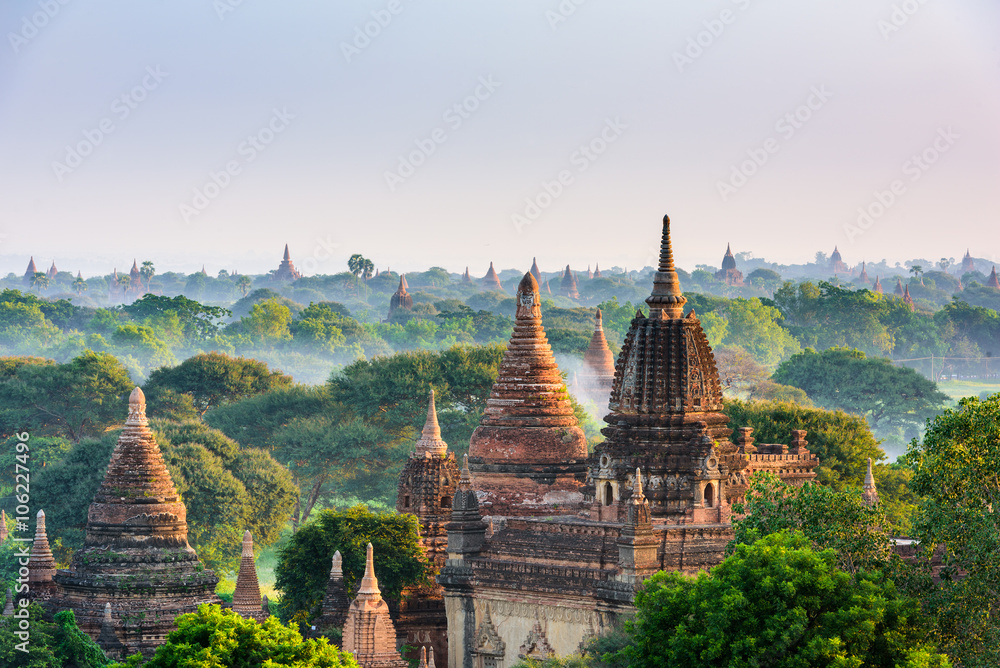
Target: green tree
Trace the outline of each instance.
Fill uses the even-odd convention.
[[[284,666],[291,668],[359,668],[352,655],[321,639],[304,639],[294,625],[285,626],[272,616],[262,624],[250,619],[245,619],[231,610],[202,604],[196,613],[182,615],[176,619],[177,628],[168,635],[167,640],[143,668],[191,668],[195,666],[217,666],[278,668]]]
[[[27,430],[40,435],[64,436],[74,441],[102,433],[107,427],[124,421],[127,403],[126,398],[134,386],[125,367],[113,355],[88,350],[65,364],[31,362],[18,365],[15,371],[0,381],[0,434],[9,435],[16,431]]]
[[[186,340],[190,342],[203,342],[212,340],[220,333],[222,320],[230,316],[231,312],[224,308],[204,305],[181,295],[170,297],[147,294],[131,304],[120,307],[120,310],[139,322],[166,314],[175,314],[182,326]]]
[[[277,370],[272,371],[266,364],[257,360],[240,357],[234,358],[221,353],[212,352],[199,354],[189,358],[177,366],[153,371],[143,389],[147,394],[147,402],[153,406],[166,390],[191,396],[195,407],[202,414],[212,408],[228,403],[265,393],[278,388],[289,387],[293,379]]]
[[[398,601],[404,587],[419,582],[425,575],[426,566],[418,541],[419,526],[415,516],[392,513],[373,513],[361,505],[343,511],[323,510],[317,518],[299,529],[280,550],[275,571],[276,587],[282,591],[281,612],[286,619],[303,612],[310,619],[317,615],[329,578],[330,564],[335,551],[341,551],[345,585],[350,593],[364,573],[367,543],[372,543],[374,550],[374,568],[383,597],[391,601]]]
[[[30,639],[26,642],[15,634],[19,627],[16,619],[7,617],[0,618],[0,664],[6,668],[101,668],[111,664],[98,645],[78,628],[73,611],[56,612],[52,621],[46,621],[43,609],[36,603],[31,603],[27,608]],[[20,651],[19,646],[27,651]]]
[[[724,310],[727,322],[726,333],[722,341],[722,345],[738,347],[747,351],[759,363],[765,366],[772,367],[801,349],[800,345],[788,331],[781,326],[783,316],[777,308],[765,305],[758,298],[750,299],[736,298],[730,302]]]
[[[239,289],[241,294],[246,297],[252,284],[252,279],[248,276],[244,275],[240,275],[237,279],[235,285]]]
[[[906,429],[919,429],[927,419],[935,415],[949,398],[938,390],[935,383],[923,377],[913,369],[893,365],[890,360],[882,358],[868,358],[862,351],[843,348],[833,348],[820,352],[808,349],[781,364],[772,377],[776,382],[801,388],[817,405],[831,409],[838,409],[866,417],[874,430],[884,433],[899,433]]]
[[[912,488],[923,500],[916,524],[916,535],[928,558],[937,546],[943,546],[941,580],[938,585],[929,584],[925,592],[925,604],[936,621],[937,631],[944,647],[965,666],[1000,666],[1000,625],[997,621],[1000,610],[996,593],[1000,587],[1000,517],[996,511],[1000,504],[1000,393],[983,400],[971,397],[962,399],[956,409],[946,410],[931,422],[922,441],[912,441],[907,457],[913,467]]]
[[[633,635],[633,644],[621,651],[630,668],[686,668],[707,665],[731,668],[750,666],[791,667],[934,666],[943,668],[952,665],[925,640],[926,630],[917,601],[900,594],[892,582],[860,571],[855,577],[838,569],[835,550],[814,551],[805,535],[779,532],[750,545],[738,545],[734,553],[710,572],[691,578],[675,572],[659,572],[647,581],[636,597],[637,617],[626,625]]]
[[[73,282],[72,286],[75,292],[79,295],[88,290],[88,286],[86,281],[79,275]]]
[[[35,289],[39,293],[48,289],[50,282],[50,280],[46,273],[42,272],[35,272],[30,279],[30,286]]]
[[[139,272],[142,279],[145,283],[147,293],[150,289],[151,278],[155,275],[154,262],[147,260],[143,262]]]

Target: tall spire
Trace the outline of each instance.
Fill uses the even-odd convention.
[[[314,622],[317,636],[326,634],[333,630],[341,631],[344,625],[350,605],[350,600],[347,595],[343,577],[341,552],[337,549],[332,558],[331,569],[321,609],[321,616]]]
[[[47,537],[45,514],[43,510],[39,510],[36,517],[36,531],[29,561],[29,591],[33,598],[48,598],[54,590],[53,577],[56,571],[56,564]]]
[[[415,451],[418,456],[443,457],[447,452],[447,445],[442,439],[436,411],[434,389],[429,392],[429,401],[427,417],[420,439],[416,442]]]
[[[872,468],[872,459],[868,457],[867,465],[867,469],[864,482],[862,497],[865,503],[872,506],[879,504],[879,499]]]
[[[283,259],[285,261],[289,261],[290,259],[290,253],[289,248],[287,243],[286,243],[284,248]]]
[[[342,636],[343,649],[352,654],[359,665],[383,668],[407,668],[408,663],[401,658],[396,648],[396,630],[389,614],[388,606],[382,598],[373,569],[373,548],[370,542],[367,546],[366,561],[366,570],[357,595],[350,605]]]
[[[538,267],[536,258],[533,257],[533,261],[532,266],[529,272],[535,277],[536,281],[540,284],[542,279],[541,278],[540,271]]]
[[[666,214],[663,219],[663,225],[658,269],[654,274],[653,289],[650,297],[645,300],[650,308],[649,319],[678,319],[682,317],[684,304],[688,301],[683,295],[674,263],[670,235],[670,220]]]
[[[232,602],[232,610],[246,619],[255,619],[259,622],[264,621],[265,617],[263,611],[259,583],[256,571],[253,547],[252,533],[247,529],[243,535],[241,561]]]
[[[1000,289],[1000,280],[998,277],[995,265],[992,268],[992,270],[987,283],[988,286],[996,289]]]
[[[380,596],[381,592],[379,588],[377,579],[374,572],[373,561],[373,545],[369,542],[366,549],[366,563],[365,572],[358,591],[358,596]]]

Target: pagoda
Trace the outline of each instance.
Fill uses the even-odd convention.
[[[737,287],[745,285],[742,272],[737,269],[736,261],[729,244],[727,244],[727,249],[722,261],[721,269],[714,274],[715,278],[725,282],[727,285]]]
[[[894,295],[897,296],[902,297],[904,293],[903,289],[903,285],[900,278],[897,275],[897,284],[894,291]]]
[[[536,258],[533,257],[533,260],[530,272],[535,279],[540,285],[542,282],[540,271],[538,267]]]
[[[44,510],[39,510],[36,517],[36,530],[28,565],[28,595],[32,600],[43,601],[51,598],[56,589],[52,579],[56,572],[56,563],[50,548],[47,536]]]
[[[859,283],[864,284],[868,283],[870,279],[866,271],[866,261],[862,261],[861,271],[857,279]]]
[[[579,299],[580,295],[578,289],[576,278],[569,265],[567,265],[562,278],[560,288],[560,294],[571,299]]]
[[[294,281],[301,277],[301,273],[297,271],[290,257],[289,247],[285,243],[283,258],[279,265],[278,269],[273,273],[272,280],[277,281]],[[204,272],[204,267],[202,271]]]
[[[331,630],[339,631],[343,628],[351,602],[347,595],[342,568],[342,556],[339,550],[334,553],[326,591],[321,606],[321,614],[314,622],[313,628],[315,637],[327,635]]]
[[[884,294],[883,288],[879,277],[876,275],[876,279],[872,289],[875,292],[879,294]]]
[[[829,269],[834,275],[839,274],[850,274],[851,270],[850,269],[843,260],[838,248],[836,246],[830,257],[829,264]]]
[[[482,286],[484,290],[491,291],[495,291],[504,292],[497,273],[494,268],[492,261],[491,263],[488,272],[482,280]]]
[[[601,309],[596,309],[594,330],[587,350],[584,356],[584,367],[582,376],[582,388],[586,394],[593,398],[598,407],[602,409],[606,408],[608,399],[613,382],[615,370],[614,358],[604,334]]]
[[[966,253],[962,260],[960,268],[960,274],[964,275],[968,273],[976,271],[975,261],[972,257],[969,248]]]
[[[396,512],[415,514],[420,524],[420,546],[434,575],[443,567],[447,558],[447,527],[460,474],[454,457],[442,437],[436,411],[434,390],[430,390],[427,417],[421,434],[400,475],[398,486]],[[402,593],[398,625],[400,634],[406,638],[405,644],[415,647],[428,642],[446,662],[447,658],[447,623],[442,588],[435,583],[431,585],[407,588]]]
[[[31,286],[34,276],[38,271],[37,267],[32,256],[29,261],[27,268],[22,281],[24,285]]]
[[[343,650],[352,654],[361,668],[409,668],[409,663],[402,659],[396,647],[396,632],[390,616],[388,606],[382,598],[373,566],[373,544],[367,543],[366,568],[356,597],[351,603],[343,631]]]
[[[996,289],[1000,290],[1000,281],[998,278],[995,266],[993,266],[992,270],[987,282],[987,286]]]
[[[117,617],[123,620],[119,635],[129,654],[140,652],[148,657],[163,643],[177,616],[197,610],[198,605],[221,603],[214,591],[219,580],[211,570],[205,569],[187,540],[186,511],[168,472],[158,445],[148,427],[143,393],[137,386],[129,397],[128,417],[118,439],[103,481],[89,509],[84,547],[75,553],[70,569],[57,571],[54,577],[56,592],[48,602],[50,611],[73,610],[80,629],[96,640],[100,637],[106,604],[110,603]]]
[[[390,298],[389,313],[390,320],[395,311],[400,309],[405,310],[411,310],[413,306],[413,297],[407,292],[408,287],[405,276],[401,274],[398,289]]]
[[[57,276],[58,272],[54,260],[51,265],[46,274],[49,279],[53,279]]]
[[[599,264],[595,264],[595,268],[593,276],[595,278],[602,278],[602,273],[600,269],[599,268]]]
[[[514,330],[489,396],[483,416],[470,441],[469,460],[476,487],[489,514],[516,515],[557,514],[556,505],[565,510],[568,504],[582,501],[582,484],[585,478],[587,450],[586,441],[574,415],[569,395],[542,326],[539,287],[534,277],[527,272],[518,286]]]
[[[878,505],[879,498],[872,469],[872,460],[868,457],[867,465],[867,469],[864,481],[862,497],[866,505],[873,506]]]
[[[250,531],[246,530],[243,536],[240,568],[237,576],[232,605],[233,611],[245,618],[262,622],[269,616],[263,612],[260,589],[256,569],[253,548],[253,539]]]
[[[903,302],[908,306],[911,311],[915,311],[915,306],[914,301],[911,296],[907,285],[904,290],[903,298]]]
[[[462,276],[462,284],[471,284],[472,282],[471,275],[470,275],[468,266],[467,266],[463,275]]]

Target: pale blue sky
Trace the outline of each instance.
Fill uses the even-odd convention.
[[[1000,256],[997,194],[1000,187],[1000,6],[993,0],[937,2],[751,0],[678,3],[587,0],[557,23],[558,1],[481,3],[420,0],[346,2],[245,0],[220,15],[232,0],[4,1],[0,7],[0,273],[21,272],[28,256],[88,275],[152,258],[160,271],[228,268],[253,273],[275,267],[285,241],[308,274],[341,271],[349,254],[359,251],[382,267],[414,271],[435,265],[482,275],[489,264],[527,269],[535,254],[544,270],[589,264],[640,266],[653,262],[661,214],[671,213],[680,264],[719,263],[726,244],[784,263],[804,262],[838,244],[846,261],[958,256],[970,245],[978,257]],[[866,230],[844,230],[897,179],[902,193]],[[749,152],[768,160],[724,199],[718,190]],[[102,123],[114,129],[71,171],[62,168],[68,147],[88,142]],[[196,195],[232,160],[239,171],[198,214]],[[386,182],[418,140],[435,149],[411,175]],[[515,225],[511,216],[526,213],[526,197],[547,204],[543,181],[559,195],[529,224]],[[387,24],[347,58],[343,48],[375,17]],[[903,163],[926,150],[938,159],[924,171]],[[777,122],[810,101],[799,128]],[[678,58],[699,38],[705,46],[687,62]],[[258,150],[243,142],[257,134],[274,141]],[[586,159],[577,149],[591,142],[604,153]],[[464,102],[475,109],[461,117],[448,109]]]

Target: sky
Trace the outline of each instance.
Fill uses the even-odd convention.
[[[541,269],[654,265],[663,213],[669,213],[679,266],[719,265],[726,246],[783,264],[803,263],[838,246],[846,262],[960,257],[969,246],[976,257],[1000,259],[1000,203],[1000,4],[993,0],[723,0],[700,2],[554,0],[490,2],[266,0],[3,0],[0,14],[0,275],[23,272],[30,254],[41,265],[93,275],[152,259],[159,272],[227,269],[256,274],[277,267],[285,242],[304,274],[343,272],[349,255],[359,252],[383,269],[415,271],[437,266],[482,276],[489,265],[527,270],[536,255]]]

